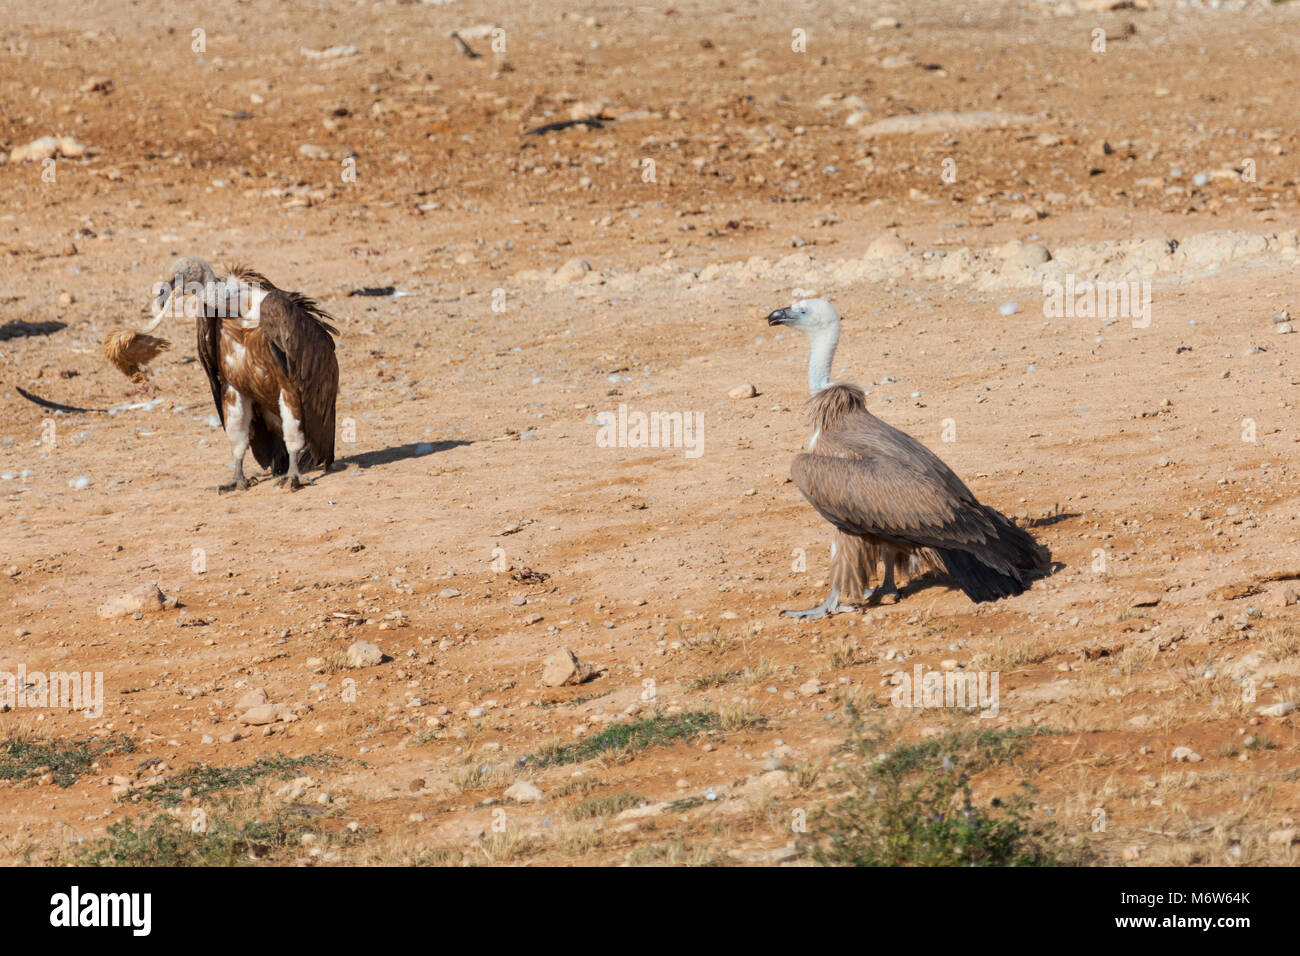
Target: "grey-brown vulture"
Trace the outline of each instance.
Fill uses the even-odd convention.
[[[944,462],[916,440],[867,412],[864,391],[855,385],[830,383],[829,377],[840,332],[840,315],[825,299],[805,299],[768,315],[768,325],[784,325],[801,331],[810,342],[809,384],[814,431],[808,452],[795,457],[790,474],[803,495],[835,529],[832,544],[831,590],[826,602],[812,609],[781,612],[787,616],[813,619],[853,608],[840,600],[876,602],[886,594],[897,595],[894,565],[906,559],[913,574],[928,568],[948,574],[973,601],[981,602],[1022,593],[1048,564],[1048,553],[1032,537],[1000,512],[982,504]],[[884,564],[881,585],[871,587],[878,561]]]

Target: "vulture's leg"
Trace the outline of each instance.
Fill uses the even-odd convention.
[[[243,469],[243,460],[249,447],[252,416],[251,404],[237,391],[227,385],[223,397],[225,417],[225,431],[232,448],[234,472],[234,481],[217,487],[219,493],[247,489],[248,485]]]
[[[891,595],[897,598],[899,593],[894,580],[894,571],[895,553],[887,550],[883,556],[885,571],[883,580],[881,584],[864,592],[864,599],[871,604],[877,604],[884,596]]]
[[[810,620],[816,620],[837,613],[848,612],[854,610],[853,606],[839,604],[840,590],[833,587],[825,602],[817,607],[800,610],[784,610],[780,612],[781,616]]]
[[[282,389],[279,399],[279,405],[283,439],[288,452],[289,464],[289,471],[283,480],[291,491],[303,486],[299,470],[299,457],[306,443],[301,421],[301,413],[295,413],[295,409],[289,404],[289,397]]]

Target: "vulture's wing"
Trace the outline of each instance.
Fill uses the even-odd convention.
[[[307,446],[316,463],[327,467],[334,461],[335,411],[339,373],[333,336],[337,332],[311,299],[273,288],[261,302],[259,325],[277,361],[301,397]]]
[[[973,498],[954,495],[942,474],[936,475],[905,461],[889,457],[866,459],[804,453],[795,457],[790,474],[802,493],[826,520],[845,533],[872,536],[911,547],[978,549],[998,534],[985,509]]]
[[[197,321],[197,356],[207,376],[217,413],[223,427],[225,426],[222,394],[223,388],[220,378],[220,349],[221,321],[200,316]]]

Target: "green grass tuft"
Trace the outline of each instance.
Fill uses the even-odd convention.
[[[190,790],[189,799],[196,799],[234,788],[249,786],[266,777],[287,780],[300,775],[303,769],[329,767],[339,762],[340,758],[331,754],[310,754],[299,757],[288,757],[280,753],[271,756],[258,758],[252,763],[242,767],[212,767],[201,764],[190,765],[163,782],[135,791],[129,798],[151,802],[167,807],[176,807],[186,798],[183,791]]]
[[[976,803],[969,782],[972,775],[991,766],[1011,763],[1021,754],[1028,740],[1057,732],[1036,728],[951,733],[915,744],[896,747],[861,768],[849,771],[841,782],[851,794],[816,816],[814,842],[804,848],[815,861],[829,865],[872,866],[1055,866],[1081,857],[1082,848],[1064,844],[1051,824],[1036,822],[1027,796]],[[850,748],[864,754],[876,754],[882,742],[879,736],[862,736],[859,728]]]
[[[71,786],[82,776],[90,772],[92,764],[101,757],[134,752],[134,743],[124,735],[106,738],[82,738],[70,740],[47,740],[11,733],[0,745],[0,780],[24,780],[38,777],[48,772],[52,773],[54,782],[64,788]]]
[[[689,711],[669,716],[656,716],[628,723],[616,723],[587,739],[575,744],[554,745],[521,759],[521,765],[540,767],[557,766],[589,760],[599,757],[622,759],[652,746],[669,744],[693,738],[699,734],[720,729],[722,725],[721,717],[717,713],[701,711]]]
[[[109,826],[107,836],[83,848],[73,860],[78,865],[106,867],[238,866],[275,858],[301,846],[303,834],[316,831],[308,824],[311,818],[306,808],[288,807],[266,817],[240,820],[233,816],[209,814],[205,832],[197,832],[189,825],[166,813],[161,813],[146,821],[144,817],[132,818]]]

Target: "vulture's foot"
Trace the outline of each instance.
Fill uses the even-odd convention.
[[[241,477],[231,482],[217,486],[217,493],[223,494],[235,491],[245,491],[250,487],[250,482],[246,479]]]
[[[781,616],[805,620],[817,620],[838,613],[852,612],[855,608],[851,605],[839,604],[839,591],[832,591],[824,603],[813,608],[798,610],[784,610],[780,612]]]
[[[279,486],[284,487],[291,491],[295,491],[308,486],[311,482],[303,481],[300,475],[292,474],[281,478],[276,482]]]

